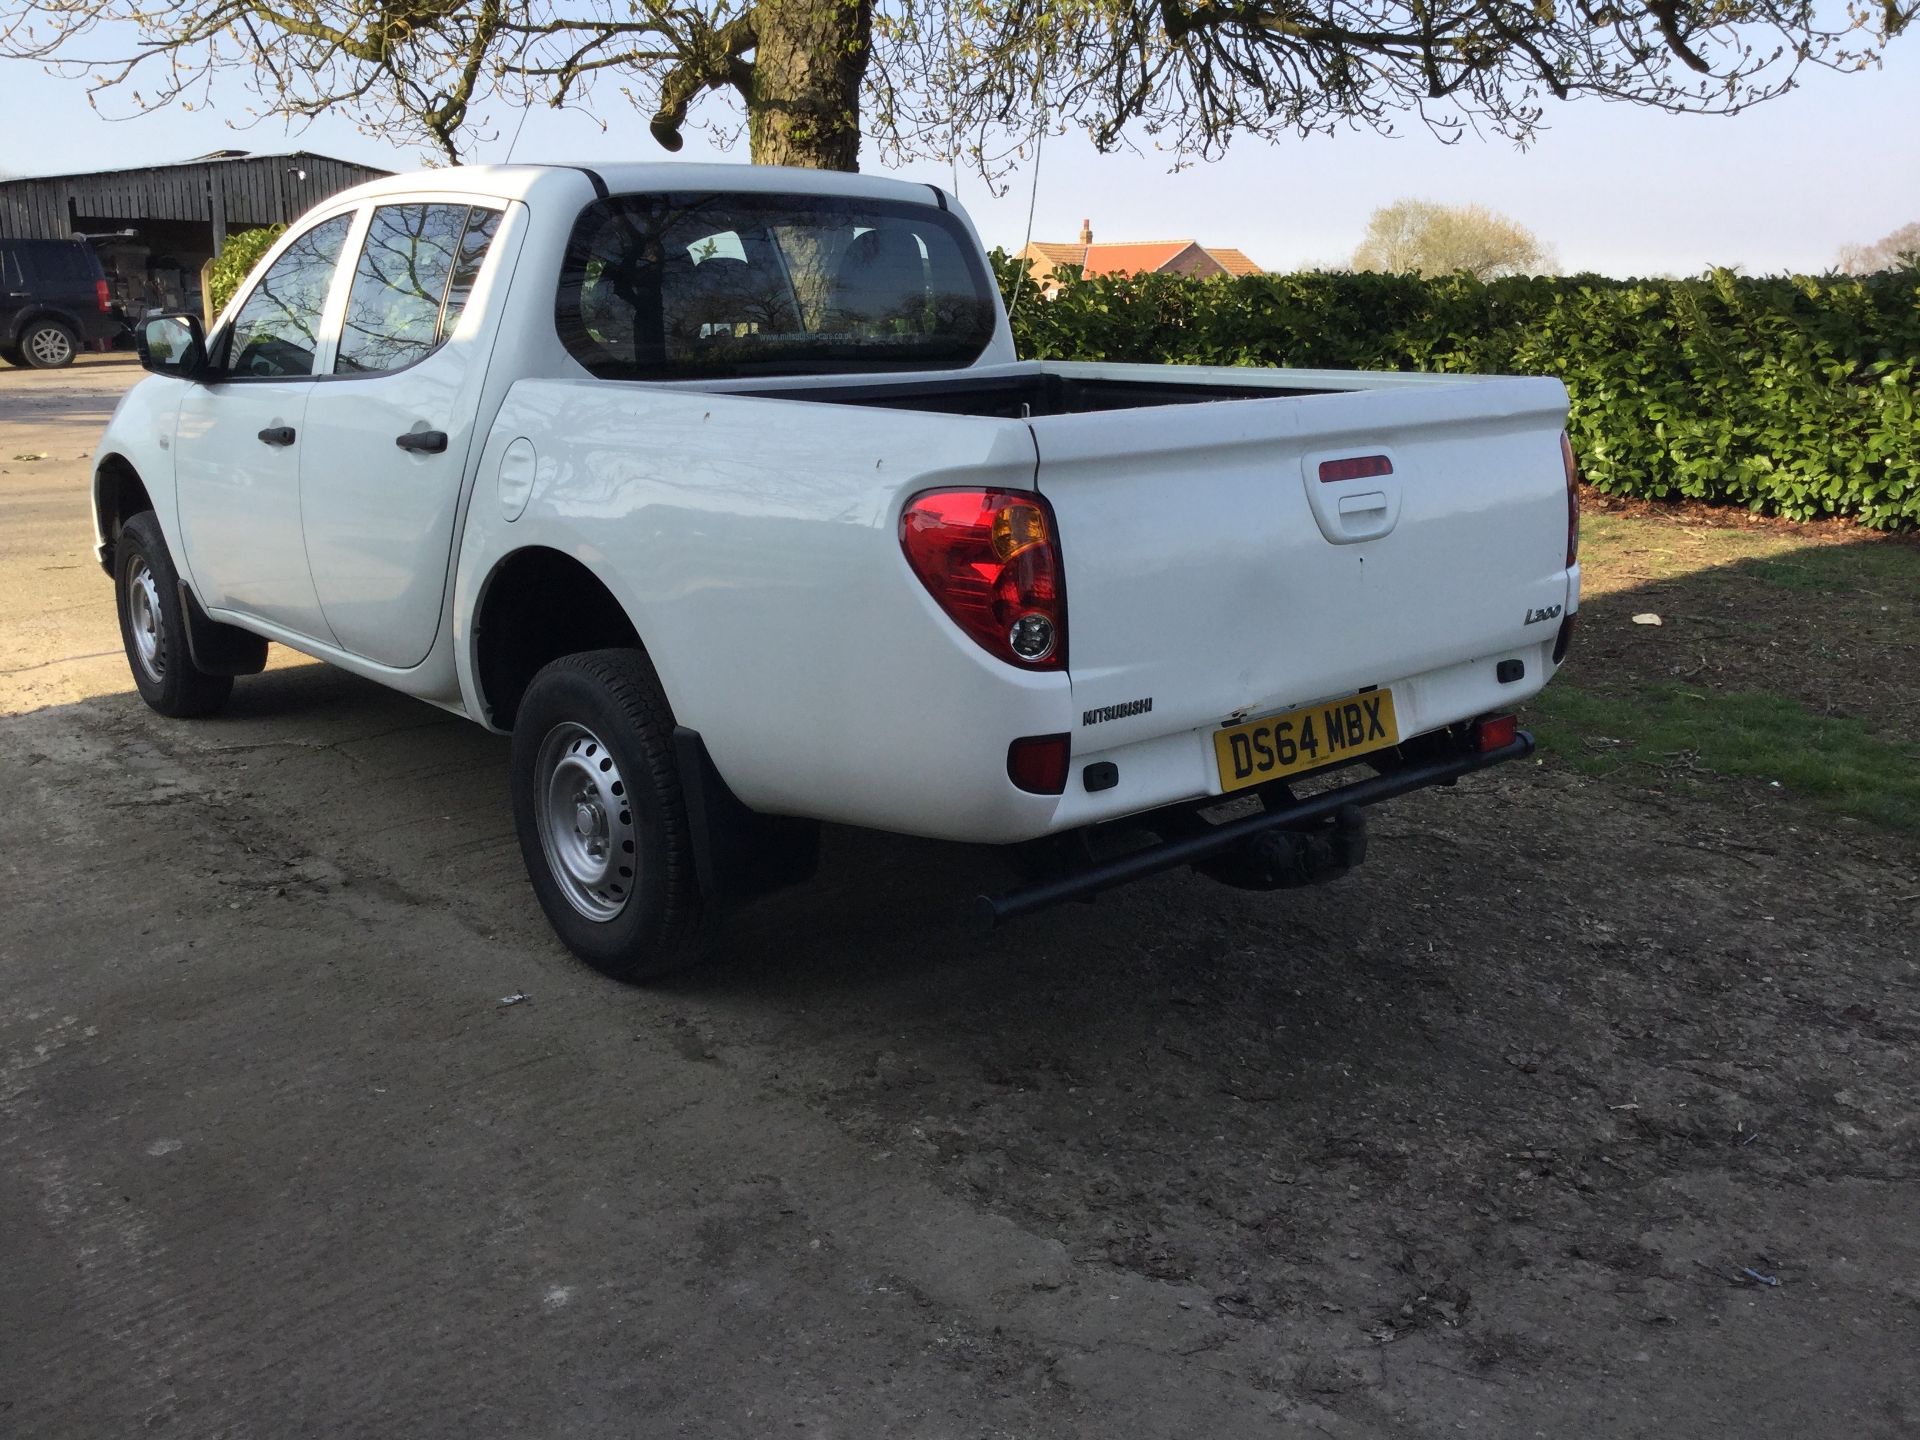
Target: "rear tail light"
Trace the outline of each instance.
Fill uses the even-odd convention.
[[[1017,788],[1034,794],[1057,795],[1064,793],[1069,767],[1070,753],[1070,735],[1063,734],[1018,738],[1009,745],[1007,764],[1009,778]]]
[[[1580,516],[1579,486],[1580,474],[1569,436],[1563,430],[1560,441],[1566,485],[1567,507],[1567,530],[1566,565],[1570,570],[1577,561],[1578,551]]]
[[[110,296],[108,282],[102,278],[96,280],[95,286],[98,308],[101,313],[110,313]]]
[[[978,644],[997,657],[1025,669],[1056,670],[1066,667],[1066,600],[1054,519],[1048,503],[1036,493],[969,489],[926,492],[912,499],[901,516],[900,541],[911,568],[945,613]]]
[[[1486,753],[1501,749],[1513,743],[1517,735],[1517,719],[1511,715],[1484,717],[1475,724],[1473,731],[1473,746],[1478,752]]]

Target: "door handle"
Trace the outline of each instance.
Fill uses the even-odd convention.
[[[445,432],[436,430],[406,432],[396,437],[395,445],[411,452],[427,454],[438,454],[447,450],[448,438]]]
[[[295,442],[296,432],[292,426],[277,426],[263,429],[258,432],[258,439],[271,446],[280,447],[290,446]]]

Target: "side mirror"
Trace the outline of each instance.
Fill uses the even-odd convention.
[[[184,379],[193,379],[207,369],[204,333],[199,316],[189,313],[152,315],[141,321],[136,334],[137,349],[141,365],[150,372]]]

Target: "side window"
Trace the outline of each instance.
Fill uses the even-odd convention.
[[[305,232],[277,259],[248,297],[236,316],[228,345],[228,369],[238,378],[265,378],[309,375],[313,372],[318,330],[332,276],[352,220],[349,214],[327,220]]]
[[[421,203],[384,206],[375,209],[350,291],[335,370],[339,374],[387,373],[411,365],[432,352],[449,335],[472,291],[500,212],[459,205]]]
[[[59,279],[71,285],[89,284],[94,276],[86,246],[79,244],[61,246],[53,255],[54,263],[53,273]]]
[[[502,219],[502,211],[475,208],[470,211],[449,286],[440,326],[440,337],[443,341],[453,333],[472,293],[488,249]]]

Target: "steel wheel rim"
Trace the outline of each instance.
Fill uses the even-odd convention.
[[[565,721],[551,729],[543,739],[535,763],[535,820],[550,874],[572,907],[589,920],[605,924],[621,915],[631,897],[638,860],[630,799],[619,766],[602,740],[582,725]]]
[[[31,334],[28,343],[29,354],[35,359],[45,364],[58,364],[71,357],[72,347],[64,332],[54,327],[47,327]]]
[[[135,662],[149,680],[157,684],[164,680],[165,659],[161,603],[156,579],[144,558],[136,558],[130,568],[127,580],[128,629]]]

